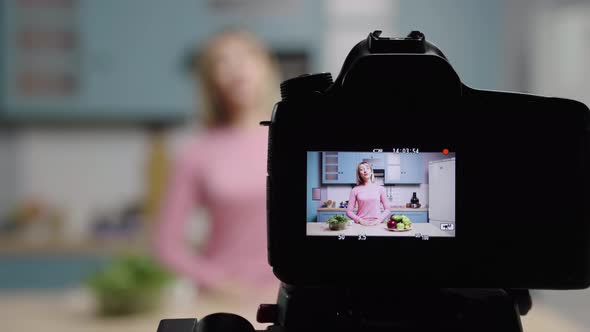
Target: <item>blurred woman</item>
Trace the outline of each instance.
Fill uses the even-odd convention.
[[[367,226],[376,225],[386,220],[390,213],[390,210],[384,187],[374,183],[374,175],[373,170],[370,164],[366,162],[362,162],[358,164],[356,172],[357,176],[357,186],[351,190],[347,211],[347,215],[356,223]],[[384,212],[380,212],[381,203],[383,206]],[[357,211],[355,214],[354,209],[358,203]]]
[[[190,278],[202,289],[225,291],[229,289],[247,289],[254,290],[278,285],[267,261],[266,230],[266,191],[267,128],[259,125],[260,121],[269,119],[274,102],[278,99],[278,78],[275,63],[261,43],[248,32],[234,30],[221,33],[210,40],[199,58],[198,75],[202,89],[206,129],[185,146],[177,157],[171,173],[167,192],[160,211],[159,224],[156,240],[158,255],[163,262],[178,273]],[[186,245],[185,236],[186,225],[193,210],[200,208],[206,209],[211,220],[210,235],[202,252],[194,252]]]

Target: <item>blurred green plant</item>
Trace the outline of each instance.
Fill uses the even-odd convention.
[[[171,274],[149,257],[125,255],[117,258],[105,268],[89,277],[87,284],[97,300],[98,310],[101,315],[110,316],[127,315],[154,310],[160,305],[163,289],[172,279]]]

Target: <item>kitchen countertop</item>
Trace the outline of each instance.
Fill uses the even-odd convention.
[[[179,303],[166,305],[160,312],[135,316],[111,318],[99,318],[91,314],[84,305],[79,305],[78,296],[60,292],[46,293],[30,292],[0,293],[0,319],[3,332],[39,331],[59,332],[155,332],[160,320],[164,318],[178,318],[201,317],[205,314],[221,311],[238,313],[244,315],[260,330],[268,324],[255,324],[255,313],[259,303],[274,303],[276,291],[261,302],[251,301],[247,304],[214,297],[199,297],[190,303]],[[564,292],[558,291],[533,291],[533,308],[527,315],[521,318],[524,331],[545,332],[587,332],[590,325],[590,317],[586,314],[590,309],[589,290]]]
[[[161,319],[172,318],[202,318],[206,315],[218,312],[229,312],[238,314],[246,318],[258,329],[263,329],[270,324],[256,323],[256,312],[260,303],[276,303],[278,288],[278,282],[276,287],[245,298],[231,297],[220,295],[197,294],[195,298],[179,300],[165,301],[161,309],[154,312],[135,315],[115,317],[102,317],[95,315],[85,291],[78,290],[46,291],[32,291],[6,292],[0,293],[0,331],[5,332],[38,331],[61,332],[155,332]]]
[[[429,208],[403,208],[393,207],[389,209],[392,211],[413,212],[427,212]],[[348,209],[344,208],[318,208],[317,211],[320,212],[344,212]]]
[[[398,232],[388,231],[385,222],[374,226],[366,226],[354,223],[343,230],[339,231],[333,231],[328,228],[328,223],[322,222],[307,222],[307,235],[314,236],[334,236],[342,234],[349,236],[357,236],[360,234],[364,234],[368,236],[381,236],[414,237],[416,233],[427,234],[433,237],[449,237],[454,235],[454,231],[443,231],[431,224],[427,223],[412,223],[413,229],[405,232]]]

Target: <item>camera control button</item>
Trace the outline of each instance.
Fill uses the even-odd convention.
[[[318,92],[322,93],[328,89],[333,83],[332,75],[326,72],[325,73],[305,74],[282,82],[280,86],[282,100],[284,100],[290,97],[296,97],[309,94],[309,93]]]
[[[262,323],[276,323],[278,319],[278,312],[279,314],[278,308],[279,310],[278,305],[274,304],[261,304],[258,309],[256,318],[257,322]]]

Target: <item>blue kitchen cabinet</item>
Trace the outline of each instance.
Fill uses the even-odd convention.
[[[343,211],[339,212],[325,212],[320,211],[318,214],[317,221],[320,222],[327,222],[330,217],[337,215],[343,215],[348,219],[350,219],[346,216],[346,212]]]
[[[90,275],[102,269],[111,262],[111,258],[107,257],[92,255],[43,255],[45,254],[33,255],[5,254],[0,256],[0,290],[31,289],[62,289],[80,286],[87,280]]]
[[[358,154],[353,152],[322,152],[322,184],[356,184],[356,168],[358,161]]]
[[[4,51],[0,60],[0,120],[9,119],[19,120],[34,119],[133,121],[154,122],[173,122],[186,120],[200,101],[187,66],[190,54],[200,54],[206,41],[216,33],[237,26],[250,31],[264,42],[270,50],[280,55],[301,54],[303,63],[309,62],[310,70],[321,67],[322,38],[318,38],[317,30],[322,32],[324,12],[322,3],[312,0],[296,1],[286,7],[272,2],[257,5],[239,1],[230,1],[221,5],[214,1],[180,0],[171,4],[165,1],[125,0],[77,0],[74,5],[63,5],[64,0],[49,6],[42,1],[0,1],[0,45]],[[69,48],[28,51],[22,47],[16,47],[19,36],[26,30],[42,25],[48,31],[66,31],[74,36],[75,43]],[[52,73],[49,79],[58,83],[45,87],[47,73]],[[23,88],[22,77],[27,78],[27,86]]]
[[[428,212],[424,211],[409,212],[405,211],[395,211],[394,209],[393,214],[400,215],[404,215],[408,217],[412,222],[417,223],[424,223],[428,222]]]
[[[342,182],[340,183],[347,184],[356,184],[356,176],[357,168],[359,161],[358,153],[350,152],[340,152],[341,163],[342,171]]]
[[[362,152],[363,153],[358,153],[358,164],[362,161],[366,161],[370,163],[374,169],[384,169],[385,165],[385,155],[384,153]]]
[[[418,154],[400,154],[400,180],[396,183],[405,184],[419,184],[424,182],[424,168],[422,155]]]
[[[419,184],[424,182],[425,167],[423,161],[423,156],[419,154],[407,153],[390,156],[390,158],[386,158],[385,174],[384,183],[387,184]]]

